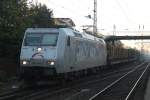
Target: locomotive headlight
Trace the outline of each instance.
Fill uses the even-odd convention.
[[[42,48],[37,48],[38,53],[39,52],[42,51]]]
[[[55,63],[53,61],[49,64],[53,66]]]
[[[56,64],[55,63],[54,61],[48,61],[48,64],[52,66]]]
[[[27,64],[27,61],[23,61],[22,64],[25,65]]]

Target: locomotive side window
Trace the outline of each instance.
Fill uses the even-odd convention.
[[[58,37],[58,33],[50,33],[52,34],[46,33],[27,33],[26,38],[25,36],[25,41],[24,45],[27,46],[56,46]]]
[[[82,35],[80,33],[74,32],[75,36],[78,37],[82,38]]]
[[[70,46],[70,36],[68,36],[67,41],[67,46]]]

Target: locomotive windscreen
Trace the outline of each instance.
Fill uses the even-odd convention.
[[[58,37],[58,33],[27,33],[25,38],[24,45],[27,46],[56,46]]]

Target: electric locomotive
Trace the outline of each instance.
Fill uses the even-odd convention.
[[[37,78],[45,76],[52,77],[68,73],[72,73],[94,68],[96,67],[105,66],[107,63],[107,48],[104,40],[88,34],[83,32],[84,33],[77,31],[72,28],[28,28],[25,32],[22,44],[20,58],[20,75],[24,78],[30,78],[34,77]]]

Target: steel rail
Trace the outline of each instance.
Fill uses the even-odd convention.
[[[88,99],[90,100],[94,100],[97,96],[101,94],[113,86],[117,83],[122,79],[126,77],[128,75],[136,70],[140,67],[145,64],[145,62],[141,63],[143,64],[137,65],[137,67],[132,70],[128,72],[124,75],[119,78],[110,84],[108,85],[103,89],[94,95],[90,98]]]

